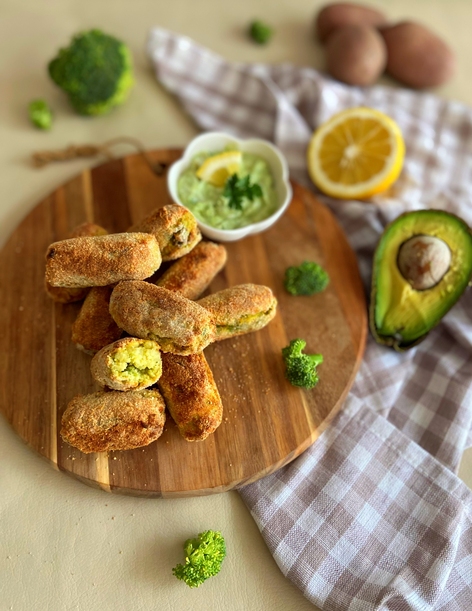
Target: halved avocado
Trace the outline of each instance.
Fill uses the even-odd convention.
[[[390,345],[400,352],[419,343],[459,299],[472,278],[472,234],[468,225],[457,216],[440,210],[419,210],[401,215],[386,227],[374,255],[370,315],[371,332],[378,343]],[[442,261],[437,266],[434,257],[429,256],[427,242],[432,243]],[[430,273],[432,269],[434,279],[421,283],[416,282],[418,273]],[[406,252],[416,270],[416,276],[410,272],[410,268],[400,254]],[[430,288],[413,288],[426,285]]]

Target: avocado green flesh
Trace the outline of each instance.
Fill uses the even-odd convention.
[[[138,344],[133,344],[117,349],[110,357],[109,364],[110,369],[114,377],[122,382],[130,383],[134,385],[146,383],[153,383],[160,377],[162,370],[161,358],[159,349],[154,342],[143,340]]]
[[[472,236],[469,228],[460,218],[440,210],[423,210],[403,214],[388,226],[381,238],[374,257],[373,276],[372,284],[371,321],[372,330],[378,341],[404,347],[416,342],[428,333],[457,301],[469,283],[472,272]],[[402,244],[415,235],[430,235],[443,240],[448,246],[452,255],[449,269],[440,281],[432,288],[420,291],[413,289],[400,272],[397,265],[398,252]]]

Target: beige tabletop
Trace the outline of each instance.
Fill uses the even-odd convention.
[[[1,246],[15,226],[43,196],[90,164],[86,159],[40,170],[31,169],[28,154],[37,149],[63,147],[71,143],[102,142],[119,135],[137,136],[148,148],[183,146],[198,131],[174,101],[155,81],[143,48],[149,28],[157,25],[181,32],[234,61],[288,62],[323,69],[322,50],[313,38],[313,17],[322,0],[241,0],[235,1],[207,0],[0,0],[0,242]],[[152,500],[112,495],[89,488],[54,469],[25,446],[0,416],[0,611],[143,610],[303,611],[314,608],[280,572],[249,513],[236,492],[192,499]],[[97,26],[127,41],[135,57],[137,84],[128,103],[105,118],[86,119],[73,114],[63,97],[46,76],[46,63],[74,32]],[[472,104],[472,48],[471,43],[472,3],[468,0],[390,0],[387,11],[392,19],[414,18],[436,30],[455,48],[459,59],[456,77],[437,94]],[[228,556],[219,575],[194,591],[172,577],[171,568],[182,559],[182,541],[208,528],[222,530],[227,540]],[[50,134],[32,128],[26,119],[26,106],[33,97],[46,97],[56,109],[56,122]],[[250,43],[244,33],[247,23],[257,16],[273,24],[276,33],[271,44],[262,49]],[[466,451],[459,474],[472,487],[472,450]],[[382,7],[387,3],[378,0],[370,3]]]

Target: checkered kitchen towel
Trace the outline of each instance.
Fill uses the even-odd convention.
[[[370,611],[374,609],[472,611],[472,493],[454,474],[464,449],[472,443],[472,296],[469,291],[421,345],[401,355],[369,339],[364,360],[344,408],[315,444],[295,461],[278,472],[240,490],[282,572],[295,583],[312,602],[326,610]],[[408,149],[402,175],[393,192],[377,198],[372,206],[353,201],[341,204],[320,195],[341,222],[357,254],[363,279],[368,287],[373,250],[385,224],[407,209],[441,208],[458,214],[472,225],[472,109],[458,103],[410,91],[378,86],[366,89],[348,87],[328,79],[312,69],[286,65],[232,64],[185,38],[157,28],[151,32],[148,48],[159,81],[171,91],[203,130],[223,130],[240,137],[259,136],[274,141],[288,157],[292,177],[308,186],[304,151],[314,128],[338,111],[358,105],[372,106],[392,116],[402,129]]]

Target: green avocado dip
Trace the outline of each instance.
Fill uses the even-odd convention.
[[[193,157],[188,167],[179,177],[177,187],[179,197],[184,205],[189,208],[199,221],[216,228],[223,229],[235,229],[264,220],[276,211],[278,204],[277,196],[274,187],[274,180],[268,164],[262,157],[256,155],[243,152],[237,175],[241,179],[249,176],[250,183],[260,185],[262,195],[254,197],[252,201],[248,197],[243,198],[239,209],[230,206],[228,198],[223,195],[224,187],[217,187],[208,182],[197,177],[196,172],[207,158],[218,154],[218,152],[200,152]]]

